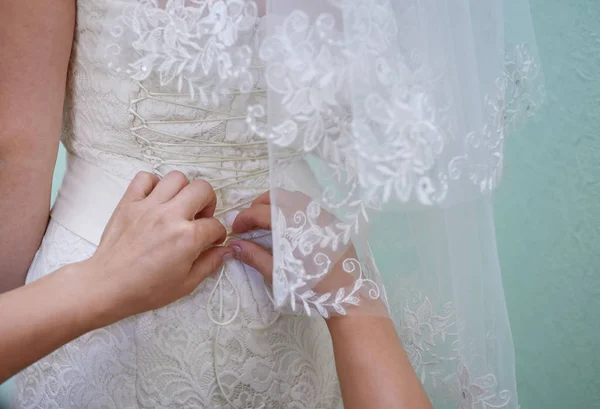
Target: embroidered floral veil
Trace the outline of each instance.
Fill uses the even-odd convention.
[[[536,111],[543,99],[543,78],[538,62],[527,0],[269,0],[266,5],[250,0],[124,0],[121,14],[108,17],[102,56],[114,70],[141,82],[154,77],[163,86],[187,91],[208,106],[218,106],[233,93],[251,94],[245,114],[247,130],[269,141],[274,270],[273,299],[282,310],[313,315],[390,314],[395,321],[406,350],[435,407],[486,408],[517,408],[513,349],[495,243],[492,196],[502,177],[504,142],[510,132]]]

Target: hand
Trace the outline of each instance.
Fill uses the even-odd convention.
[[[249,208],[243,210],[238,214],[233,223],[231,228],[233,234],[244,234],[256,229],[267,230],[271,230],[271,211],[270,192],[267,191],[254,200]],[[249,240],[234,240],[229,245],[233,250],[235,258],[252,267],[262,274],[264,278],[268,283],[272,283],[273,257],[271,252],[259,244]]]
[[[135,314],[162,307],[190,293],[207,277],[215,272],[232,250],[225,247],[213,247],[226,239],[226,228],[213,216],[216,204],[216,194],[208,182],[200,180],[190,182],[181,172],[171,172],[160,181],[157,176],[142,172],[135,177],[115,211],[106,228],[96,253],[86,263],[81,282],[96,304],[98,319],[110,323]]]
[[[271,203],[270,190],[255,198],[250,207],[243,210],[236,217],[232,225],[232,233],[236,235],[248,233],[254,230],[272,230]],[[273,257],[271,252],[256,242],[249,240],[235,240],[228,245],[233,249],[235,258],[252,267],[262,274],[265,279],[268,283],[272,283],[273,263]],[[292,192],[280,190],[278,193],[278,205],[283,211],[287,218],[292,218],[294,212],[301,209],[305,209],[311,201],[309,197],[299,192]],[[331,223],[334,220],[330,214],[323,211],[318,221],[323,225]]]
[[[349,270],[358,265],[358,256],[354,247],[351,242],[335,250],[326,251],[333,264],[327,274],[317,282],[311,283],[311,289],[320,294],[331,293],[335,294],[340,288],[344,288],[347,294],[352,290],[359,276],[359,269]],[[233,234],[242,234],[256,229],[271,230],[271,207],[270,192],[266,192],[257,198],[250,207],[241,211],[233,222],[232,229]],[[270,251],[255,242],[247,240],[236,240],[229,244],[234,251],[235,258],[252,267],[262,274],[267,282],[272,282],[273,266],[273,256]],[[371,298],[369,290],[374,287],[364,286],[354,294],[359,300],[358,306],[346,305],[345,309],[349,312],[373,315],[387,315],[387,310],[381,300]],[[306,210],[311,201],[310,197],[298,192],[281,191],[278,195],[278,206],[288,220],[292,220],[296,212],[301,209]],[[316,222],[322,226],[330,226],[335,224],[338,220],[329,212],[321,210]],[[315,265],[313,269],[309,263],[313,260],[300,254],[293,254],[300,260],[304,260],[306,270],[321,271],[322,266]]]

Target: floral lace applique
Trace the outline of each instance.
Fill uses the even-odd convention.
[[[459,409],[498,409],[507,407],[511,399],[511,394],[507,389],[496,393],[497,385],[497,381],[495,376],[491,374],[484,375],[473,379],[466,366],[463,362],[459,362],[456,374],[454,376],[458,384],[459,398],[458,396]]]
[[[414,290],[407,298],[406,304],[397,312],[400,319],[397,326],[405,350],[417,375],[427,388],[432,388],[438,398],[445,397],[447,403],[452,402],[457,403],[459,409],[493,409],[507,408],[512,396],[511,392],[505,389],[500,390],[496,377],[491,373],[476,377],[472,376],[467,365],[463,360],[464,351],[458,347],[458,337],[462,330],[456,319],[456,315],[452,303],[448,303],[443,306],[441,313],[436,313],[429,298]]]
[[[235,90],[249,92],[255,84],[255,77],[252,72],[253,50],[247,39],[252,36],[259,20],[257,4],[253,1],[241,0],[202,1],[194,0],[188,4],[181,0],[168,0],[161,3],[156,0],[140,0],[127,5],[119,16],[108,28],[113,41],[105,47],[105,58],[109,59],[109,66],[137,81],[143,81],[157,73],[162,86],[175,85],[180,92],[185,88],[193,98],[196,93],[204,104],[218,105],[223,94]],[[131,49],[124,50],[124,45],[131,46],[137,55],[125,64],[120,61],[122,52],[131,55]]]
[[[402,341],[413,367],[423,383],[430,380],[434,386],[439,382],[444,375],[444,371],[439,364],[444,364],[449,361],[454,361],[459,358],[454,345],[457,336],[454,310],[451,303],[445,304],[443,314],[435,314],[432,309],[432,305],[428,297],[421,297],[416,291],[409,297],[400,315],[402,317],[399,328]],[[440,345],[447,345],[442,349],[449,353],[445,356],[441,356],[439,350]]]

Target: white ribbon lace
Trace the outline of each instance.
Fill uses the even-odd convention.
[[[164,167],[193,166],[203,169],[234,173],[234,174],[209,179],[216,193],[228,189],[235,189],[239,191],[256,191],[249,198],[232,204],[220,203],[214,215],[216,217],[224,216],[228,213],[248,206],[259,194],[268,190],[269,186],[247,186],[243,183],[269,176],[267,141],[229,142],[209,140],[204,134],[188,136],[166,132],[160,127],[166,125],[175,125],[217,123],[246,119],[246,114],[240,115],[225,111],[212,109],[174,100],[186,96],[178,93],[159,93],[150,91],[147,87],[138,82],[140,96],[130,101],[129,113],[134,117],[134,125],[129,129],[142,149],[142,156],[153,165],[155,174],[164,177]],[[221,268],[217,276],[217,280],[208,298],[207,313],[208,318],[216,327],[213,343],[213,366],[217,384],[222,396],[228,404],[237,409],[242,409],[235,405],[228,396],[222,384],[216,359],[221,329],[231,324],[238,318],[241,308],[241,296],[229,273],[226,262]],[[177,106],[199,112],[201,117],[196,119],[146,119],[137,106],[144,101],[153,101],[157,103]],[[235,301],[235,308],[230,317],[225,317],[225,287],[228,283],[233,290]],[[227,242],[234,238],[255,240],[270,236],[271,232],[239,236],[228,231]],[[231,165],[250,161],[261,161],[266,164],[256,169],[241,169]],[[224,155],[214,154],[220,150],[253,152],[248,155]],[[238,95],[265,92],[259,88],[246,93],[237,91]],[[262,328],[267,329],[277,321],[279,314]],[[275,304],[269,288],[265,288],[270,301]]]

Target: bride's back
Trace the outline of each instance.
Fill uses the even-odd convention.
[[[65,346],[23,372],[17,379],[17,407],[97,408],[289,408],[337,408],[341,405],[331,346],[322,320],[280,316],[274,310],[259,273],[233,260],[227,264],[220,281],[209,279],[191,296],[164,309],[145,314],[89,334]],[[95,250],[105,225],[129,180],[141,169],[162,174],[179,169],[189,177],[208,179],[217,190],[219,202],[218,214],[228,225],[238,209],[267,188],[268,162],[265,142],[248,129],[245,122],[247,106],[262,95],[260,80],[255,81],[250,89],[216,96],[211,94],[211,76],[204,78],[206,94],[202,94],[202,82],[192,98],[190,89],[160,86],[160,78],[152,77],[136,80],[111,67],[101,52],[110,18],[126,12],[124,5],[135,5],[137,1],[78,0],[76,28],[70,66],[62,141],[69,152],[68,167],[45,238],[28,274],[29,282],[49,274],[61,265],[86,260]],[[239,1],[209,1],[210,9],[232,12]],[[258,33],[259,17],[242,40],[252,47]],[[237,29],[234,23],[220,32]],[[122,53],[134,52],[123,48]]]

